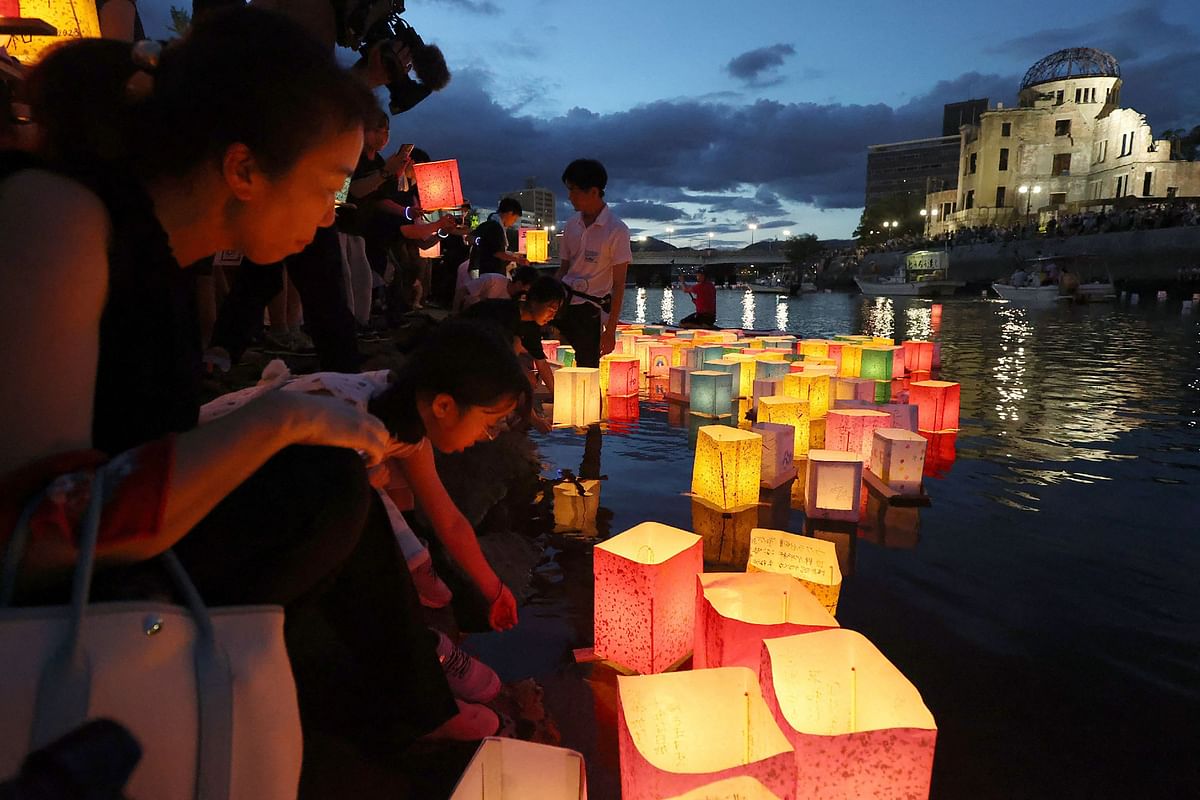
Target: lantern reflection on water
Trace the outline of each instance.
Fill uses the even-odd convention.
[[[835,616],[842,582],[842,575],[835,546],[832,542],[778,530],[756,528],[751,532],[750,551],[747,567],[748,572],[768,572],[793,576],[822,604],[829,614]]]
[[[575,751],[511,738],[489,737],[483,739],[451,795],[449,800],[527,800],[534,797],[540,800],[587,800],[586,774],[583,756]]]
[[[589,479],[582,479],[575,481],[564,481],[554,485],[552,491],[553,496],[554,532],[563,534],[574,533],[590,538],[598,535],[597,524],[601,488],[599,480]]]
[[[750,533],[759,522],[758,508],[748,507],[734,511],[724,511],[699,498],[693,497],[691,501],[692,519],[692,530],[703,539],[703,558],[705,565],[722,567],[741,571],[745,569],[749,556]]]

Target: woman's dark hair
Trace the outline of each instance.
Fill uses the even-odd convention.
[[[566,293],[561,282],[552,276],[544,275],[533,282],[525,297],[526,303],[532,305],[545,305],[553,302],[561,304],[565,301]]]
[[[535,267],[529,266],[517,266],[512,272],[510,278],[513,283],[521,283],[531,285],[539,279],[540,275],[539,271]]]
[[[507,341],[496,324],[460,319],[443,322],[413,351],[398,371],[392,388],[369,404],[370,411],[381,419],[396,439],[409,442],[418,441],[424,434],[424,428],[416,409],[416,398],[447,394],[462,406],[491,406],[506,398],[515,398],[520,402],[531,390],[530,384],[514,352],[511,337]]]
[[[297,23],[280,14],[253,7],[236,7],[207,14],[182,40],[166,47],[153,74],[153,90],[142,99],[129,97],[130,81],[141,68],[132,62],[129,44],[100,40],[81,40],[52,51],[30,75],[30,93],[35,117],[45,130],[50,156],[65,163],[85,165],[95,161],[124,161],[144,177],[183,175],[206,163],[218,163],[231,143],[248,145],[262,169],[273,178],[286,173],[313,146],[327,136],[361,127],[378,103],[363,83],[336,64],[331,53]]]
[[[589,159],[577,159],[569,164],[563,172],[561,179],[564,184],[570,183],[581,189],[586,190],[593,188],[599,189],[599,194],[603,197],[608,178],[606,170],[599,160]]]

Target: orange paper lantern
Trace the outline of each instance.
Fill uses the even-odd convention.
[[[934,343],[929,341],[913,340],[905,340],[902,345],[904,353],[905,368],[906,372],[928,372],[932,370]]]
[[[415,164],[413,167],[422,208],[426,210],[439,210],[460,208],[464,203],[457,160],[447,160]]]
[[[960,407],[960,386],[957,382],[935,381],[914,381],[910,386],[909,402],[918,407],[918,426],[921,431],[942,432],[957,431],[959,427]]]

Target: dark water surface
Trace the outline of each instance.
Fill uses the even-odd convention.
[[[585,752],[592,800],[618,797],[614,676],[603,666],[573,664],[570,649],[591,646],[591,543],[649,519],[691,530],[709,523],[726,534],[705,544],[711,569],[735,569],[749,527],[760,524],[832,539],[845,561],[838,622],[869,637],[918,688],[940,727],[931,795],[940,798],[1200,797],[1200,363],[1200,321],[1172,306],[1057,308],[1040,311],[980,300],[947,300],[938,315],[929,301],[825,294],[787,300],[719,291],[719,325],[781,329],[807,337],[854,332],[940,341],[943,378],[962,382],[962,431],[930,446],[929,509],[883,512],[873,505],[860,525],[808,525],[784,487],[746,518],[712,519],[688,497],[695,427],[685,409],[643,396],[635,418],[606,423],[603,435],[557,431],[538,440],[549,476],[562,467],[578,473],[585,456],[600,459],[600,508],[581,533],[550,534],[565,579],[547,582],[523,612],[519,629],[472,642],[507,680],[533,676],[547,688],[547,704],[563,731],[563,744]],[[692,309],[682,293],[630,289],[622,318],[639,321],[677,320]],[[560,529],[572,525],[560,507]]]

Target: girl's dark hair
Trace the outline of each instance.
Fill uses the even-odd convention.
[[[506,340],[496,325],[470,320],[450,320],[440,324],[410,355],[398,371],[392,388],[369,403],[370,411],[381,419],[395,438],[412,443],[424,436],[424,428],[416,409],[416,398],[448,394],[461,406],[491,406],[510,396],[520,402],[530,391],[530,384],[514,352],[511,339]]]
[[[552,302],[563,303],[566,297],[566,293],[561,282],[552,276],[544,275],[534,281],[524,297],[528,304],[545,305]]]
[[[66,163],[85,165],[96,161],[125,162],[144,177],[183,175],[206,163],[218,163],[230,144],[241,143],[249,147],[263,171],[274,178],[289,171],[304,153],[325,137],[361,127],[378,103],[364,84],[334,62],[333,55],[297,23],[277,13],[249,6],[216,11],[197,22],[183,40],[165,47],[153,76],[153,90],[141,100],[129,96],[130,79],[140,68],[132,62],[129,44],[100,40],[83,40],[62,46],[46,56],[29,78],[31,99],[37,121],[43,126],[51,156]]]

